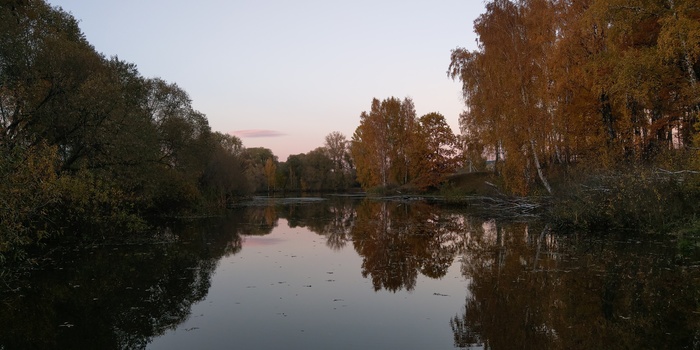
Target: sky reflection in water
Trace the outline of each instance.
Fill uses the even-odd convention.
[[[229,217],[177,227],[148,240],[126,244],[74,246],[54,250],[47,263],[18,282],[17,292],[0,292],[0,349],[229,349],[449,349],[457,348],[520,349],[692,349],[700,347],[700,252],[684,250],[670,236],[635,236],[628,232],[603,236],[554,233],[542,222],[503,222],[470,216],[463,207],[448,207],[419,202],[332,200],[316,202],[258,205],[234,210]]]
[[[303,228],[289,228],[287,220],[281,219],[269,235],[244,237],[242,252],[222,259],[212,278],[212,285],[206,299],[192,308],[192,316],[185,322],[152,343],[150,349],[225,348],[227,343],[238,348],[287,349],[333,348],[338,349],[379,348],[428,349],[453,348],[453,335],[448,321],[463,307],[467,283],[460,273],[459,264],[453,264],[442,279],[433,279],[420,275],[413,291],[399,290],[395,292],[383,290],[375,291],[371,279],[364,278],[360,270],[362,259],[350,246],[335,251],[326,246],[326,238]]]

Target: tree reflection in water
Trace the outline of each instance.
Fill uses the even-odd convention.
[[[354,224],[356,217],[355,205],[356,201],[350,198],[339,197],[311,205],[296,205],[283,207],[284,213],[280,215],[288,220],[288,224],[291,228],[298,227],[303,227],[311,231],[326,237],[326,245],[330,248],[337,251],[345,247],[350,238],[352,228]]]
[[[338,250],[352,246],[361,258],[361,275],[371,280],[374,291],[413,291],[420,275],[436,279],[444,276],[457,257],[461,257],[462,274],[470,281],[464,309],[450,320],[455,347],[494,349],[528,348],[549,349],[700,348],[700,270],[696,258],[679,258],[676,245],[663,241],[650,242],[648,237],[630,240],[612,237],[588,239],[575,235],[556,235],[538,223],[500,223],[471,217],[461,208],[451,209],[418,201],[404,202],[341,199],[319,202],[280,205],[273,202],[233,210],[228,217],[165,232],[154,241],[128,244],[67,249],[53,256],[55,268],[36,271],[20,292],[0,295],[0,349],[84,348],[85,344],[102,349],[144,349],[152,339],[176,327],[190,317],[191,307],[208,295],[212,276],[220,258],[241,252],[245,235],[269,235],[283,217],[291,227],[303,227],[325,237],[328,248]]]
[[[54,267],[36,271],[20,292],[3,296],[0,306],[0,349],[75,349],[88,347],[98,349],[144,349],[151,339],[178,325],[188,317],[192,305],[204,299],[208,292],[212,274],[220,258],[240,251],[242,247],[235,220],[218,222],[209,226],[184,227],[174,231],[166,230],[154,240],[136,243],[87,247],[80,249],[66,249],[60,254],[54,254]]]
[[[442,214],[440,208],[421,202],[409,203],[365,200],[357,208],[357,219],[352,230],[352,241],[357,252],[363,258],[362,275],[371,278],[375,291],[383,289],[395,292],[403,288],[410,291],[415,288],[418,272],[434,279],[444,276],[462,246],[462,217]]]
[[[471,234],[463,260],[462,273],[471,280],[464,312],[451,320],[456,346],[466,348],[478,346],[487,349],[510,349],[514,347],[537,349],[695,349],[700,347],[700,274],[697,268],[678,260],[675,246],[661,241],[649,242],[649,237],[627,240],[612,237],[584,239],[575,235],[556,235],[548,231],[534,230],[526,224],[511,224],[500,228],[493,220]]]
[[[406,202],[396,202],[378,201],[366,199],[358,203],[352,199],[338,198],[311,205],[305,204],[284,206],[277,209],[280,217],[287,219],[290,227],[302,227],[326,237],[327,246],[335,250],[341,250],[350,241],[363,260],[361,273],[365,277],[370,277],[376,292],[382,289],[394,292],[404,289],[409,291],[413,290],[419,273],[432,278],[439,278],[445,275],[461,248],[463,237],[464,216],[445,213],[437,206],[420,201]]]

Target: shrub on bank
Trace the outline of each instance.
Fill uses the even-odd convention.
[[[585,179],[564,184],[557,192],[553,200],[553,204],[549,212],[550,218],[560,226],[598,232],[623,229],[645,232],[670,232],[690,223],[692,218],[700,211],[698,204],[700,197],[700,175],[689,172],[672,172],[659,169],[638,168],[604,172],[593,175],[587,175]]]
[[[0,266],[9,263],[26,259],[25,247],[35,244],[50,235],[53,230],[49,227],[51,215],[50,209],[58,203],[60,199],[56,184],[57,179],[55,167],[57,157],[56,148],[40,143],[30,147],[2,147],[0,155],[0,176],[3,180],[0,184]]]

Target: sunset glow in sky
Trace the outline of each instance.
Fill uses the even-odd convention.
[[[143,76],[160,78],[177,84],[190,94],[194,108],[206,115],[213,130],[232,133],[242,138],[245,147],[268,147],[283,161],[291,154],[305,153],[323,145],[325,136],[332,131],[341,131],[349,140],[359,123],[360,112],[369,110],[372,98],[412,97],[419,116],[431,112],[441,112],[457,134],[458,117],[463,108],[459,83],[451,81],[446,74],[450,59],[450,50],[459,47],[476,48],[473,21],[485,10],[482,0],[412,0],[300,1],[205,0],[199,1],[131,0],[115,1],[49,0],[50,4],[61,7],[79,20],[81,29],[98,52],[136,64]]]

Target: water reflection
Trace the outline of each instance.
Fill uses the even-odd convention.
[[[404,289],[410,291],[415,288],[418,273],[433,278],[443,277],[463,245],[465,215],[444,213],[440,207],[419,201],[411,202],[391,202],[366,199],[359,203],[350,199],[335,199],[312,205],[294,205],[286,206],[279,213],[281,217],[287,219],[290,227],[304,227],[313,232],[326,236],[326,245],[335,250],[341,250],[350,240],[356,251],[363,259],[361,274],[371,279],[375,291],[386,290],[394,292]]]
[[[160,243],[99,246],[64,251],[53,256],[56,261],[52,268],[34,272],[19,293],[4,295],[0,307],[0,349],[77,349],[89,344],[92,349],[133,349],[144,348],[152,338],[184,321],[189,315],[191,306],[200,301],[208,294],[210,279],[220,257],[241,251],[241,241],[236,233],[228,234],[217,225],[204,232],[185,227],[159,236]]]
[[[293,311],[319,312],[306,318],[308,331],[316,318],[329,317],[317,327],[340,338],[341,331],[367,323],[343,318],[348,311],[359,319],[377,319],[380,308],[409,308],[398,299],[413,298],[410,305],[418,308],[404,311],[416,315],[442,309],[431,317],[412,319],[416,338],[427,339],[429,334],[445,341],[451,348],[511,349],[512,348],[580,349],[615,348],[700,348],[700,265],[697,259],[678,258],[676,246],[664,241],[646,242],[648,239],[585,239],[576,235],[557,235],[540,223],[504,223],[465,215],[463,208],[449,208],[423,202],[387,202],[338,198],[326,201],[280,203],[273,200],[264,204],[238,208],[227,217],[166,231],[154,240],[143,243],[66,249],[52,257],[56,261],[51,269],[36,271],[20,292],[0,295],[0,349],[84,348],[145,349],[152,340],[172,330],[195,331],[191,328],[181,329],[192,316],[194,304],[200,305],[210,294],[237,296],[239,302],[249,295],[274,295],[275,306],[282,305],[284,312],[277,311],[268,319],[256,314],[262,324],[286,325],[281,321],[296,316]],[[290,248],[281,244],[265,251],[266,246],[245,245],[245,240],[273,239],[284,242],[278,223],[284,218],[289,229],[304,228],[322,237],[327,247],[324,260],[312,260],[320,253],[312,246]],[[352,338],[355,348],[371,347],[362,334],[374,334],[374,341],[402,337],[399,334],[412,324],[396,321],[397,334],[383,334],[372,328]],[[248,274],[233,274],[224,291],[212,289],[212,277],[219,264]],[[291,273],[272,277],[258,276],[256,270],[246,264],[257,263],[272,272],[289,267]],[[226,298],[223,306],[232,309],[249,307],[248,317],[262,308],[259,304],[238,304]],[[442,343],[432,338],[428,348],[439,348]],[[295,300],[298,304],[290,306],[281,303],[284,300]],[[452,264],[461,258],[461,273]],[[333,319],[339,322],[339,330],[326,320]],[[248,284],[238,285],[243,277],[249,278]],[[210,325],[220,323],[218,319],[208,321]]]
[[[462,271],[471,281],[464,311],[451,320],[456,345],[463,348],[510,349],[516,344],[520,348],[543,349],[700,349],[700,275],[697,265],[677,259],[675,246],[662,241],[648,242],[648,237],[639,240],[585,239],[572,235],[560,236],[522,224],[500,227],[494,222],[488,222],[470,237],[469,247],[463,258]]]
[[[352,229],[356,220],[356,199],[342,198],[336,198],[311,205],[291,205],[283,207],[283,213],[280,215],[287,220],[290,227],[303,227],[318,234],[326,236],[326,245],[330,248],[337,251],[345,247],[352,234]]]
[[[277,225],[278,218],[277,207],[273,205],[266,205],[262,206],[249,206],[233,212],[229,214],[227,219],[230,221],[243,223],[246,228],[241,230],[241,233],[247,235],[256,235],[258,236],[270,234]]]
[[[408,204],[404,203],[364,201],[357,208],[357,219],[352,230],[352,239],[355,249],[363,259],[362,268],[362,276],[371,278],[375,291],[385,289],[393,292],[403,289],[410,291],[415,288],[418,273],[434,278],[440,278],[444,275],[462,246],[462,230],[463,217],[442,214],[439,208],[422,202]]]

